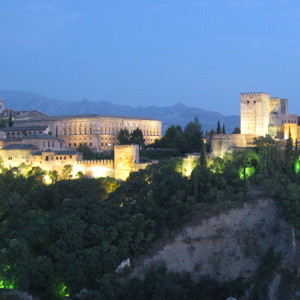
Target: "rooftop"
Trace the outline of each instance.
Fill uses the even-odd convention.
[[[4,109],[0,114],[0,118],[8,118],[10,115],[11,114],[14,119],[26,119],[39,116],[45,116],[47,115],[41,112],[36,110],[24,111],[15,111],[11,109]]]
[[[43,155],[43,153],[48,152],[50,152],[54,154],[55,155],[74,155],[79,153],[78,151],[74,150],[64,150],[54,151],[50,149],[46,149],[48,150],[41,151],[37,151],[32,154],[35,155]]]
[[[119,119],[142,120],[157,120],[152,118],[146,117],[126,116],[109,115],[97,114],[81,114],[79,115],[72,115],[52,116],[46,116],[46,115],[42,117],[36,116],[38,117],[34,117],[30,120],[39,121],[48,121],[53,120],[72,119],[91,118],[106,118]]]
[[[35,131],[35,130],[39,131],[43,131],[47,129],[49,127],[45,125],[46,126],[21,126],[5,127],[0,130],[3,131],[8,132],[13,131]]]
[[[38,147],[35,146],[31,144],[12,144],[8,145],[2,148],[2,150],[38,150]]]
[[[33,134],[32,134],[22,137],[22,139],[42,139],[55,140],[62,141],[62,140],[56,137],[49,135],[45,133],[35,133]]]

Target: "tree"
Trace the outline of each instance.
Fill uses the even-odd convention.
[[[8,127],[12,127],[13,126],[13,122],[12,113],[10,109],[10,112],[8,122]]]
[[[117,136],[118,141],[120,145],[123,145],[130,144],[130,134],[128,130],[128,129],[124,128],[126,129],[121,129]]]
[[[131,144],[134,144],[139,145],[140,148],[144,146],[145,142],[144,137],[143,139],[143,134],[141,129],[138,128],[136,129],[130,134],[130,138],[129,140]]]
[[[282,169],[284,165],[284,158],[282,158],[282,151],[280,151],[278,143],[269,135],[264,136],[266,137],[262,137],[254,138],[253,141],[254,145],[256,145],[260,163],[261,170],[260,170],[262,173],[267,172],[271,173],[275,171],[276,172],[280,172]]]
[[[293,167],[293,142],[290,129],[289,127],[289,135],[287,140],[286,141],[285,149],[284,154],[285,158],[286,168],[287,172],[291,171],[291,170]]]
[[[221,128],[220,121],[218,121],[217,130],[217,134],[221,134],[222,133]]]
[[[53,184],[57,182],[58,180],[58,173],[55,169],[54,171],[50,171],[49,170],[48,175],[51,180]]]
[[[4,118],[0,120],[0,128],[7,127],[9,124],[9,119],[8,118]]]
[[[223,123],[222,134],[226,134],[225,127],[225,125]]]
[[[91,159],[93,157],[93,153],[91,149],[87,144],[88,143],[81,143],[77,148],[76,150],[82,153],[83,155],[83,159]]]
[[[182,143],[183,135],[182,129],[178,124],[177,126],[171,125],[167,130],[164,136],[160,139],[155,141],[153,144],[149,145],[150,148],[155,148],[174,149],[179,149],[179,148]]]
[[[65,165],[63,168],[62,172],[61,176],[62,174],[62,179],[67,179],[67,180],[72,178],[73,166],[74,165],[67,164],[69,165]]]
[[[32,169],[28,171],[27,176],[30,177],[34,178],[35,182],[36,181],[42,182],[43,181],[45,174],[46,176],[46,170],[45,172],[42,168],[38,167],[32,167]]]
[[[180,146],[180,149],[181,153],[185,153],[200,152],[201,150],[202,145],[203,141],[203,133],[202,128],[199,122],[198,117],[195,117],[193,122],[189,122],[185,128],[183,134],[183,140]]]
[[[202,139],[202,141],[200,151],[200,165],[204,165],[205,166],[207,165],[206,152],[206,148],[204,143]]]
[[[231,133],[236,134],[240,134],[241,132],[241,131],[239,127],[235,127],[234,131]]]
[[[299,174],[300,169],[299,154],[298,146],[297,142],[297,138],[295,142],[294,158],[294,166],[296,175],[298,172]]]

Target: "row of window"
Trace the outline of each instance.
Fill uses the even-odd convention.
[[[65,160],[68,158],[65,156],[56,156],[56,160]],[[47,155],[45,158],[45,161],[49,161],[49,157]],[[72,157],[72,155],[69,155],[70,160]]]
[[[16,132],[8,132],[6,136],[8,138],[6,139],[15,138],[19,138],[23,136],[26,136],[31,134],[42,133],[42,131],[33,131],[25,132],[23,135],[22,132],[18,132],[20,131]]]
[[[93,134],[93,130],[92,129],[88,130],[68,130],[64,129],[62,135],[74,135],[89,134]],[[119,132],[120,131],[114,128],[103,128],[99,130],[100,134],[118,134]],[[144,135],[159,135],[159,131],[157,130],[142,130]],[[129,132],[132,133],[134,129],[130,129]]]
[[[73,147],[77,147],[77,143],[73,143]],[[79,143],[78,146],[80,146],[84,144],[87,144],[85,143]],[[72,147],[72,143],[69,143],[69,147]],[[90,148],[92,145],[92,143],[89,143]]]
[[[43,141],[43,147],[47,147],[45,146],[48,145],[46,146],[50,148],[51,146],[51,141],[47,141],[47,144],[46,141]],[[52,141],[52,147],[55,147],[55,141]],[[60,148],[63,148],[63,143],[60,143]]]
[[[296,124],[298,122],[295,120],[282,120],[282,124],[288,123],[292,123]]]

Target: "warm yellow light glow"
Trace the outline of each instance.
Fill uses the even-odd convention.
[[[83,167],[79,165],[73,165],[72,178],[76,178],[78,176],[78,172],[83,172],[81,173],[85,174],[85,171]]]
[[[52,183],[52,181],[50,177],[48,176],[50,175],[45,175],[43,179],[45,184],[48,185]]]
[[[199,157],[198,155],[194,155],[190,154],[192,155],[187,155],[182,161],[178,162],[177,168],[176,168],[178,172],[182,174],[183,176],[190,177],[192,172],[199,163]]]
[[[106,167],[102,166],[98,167],[91,167],[91,170],[90,168],[92,175],[92,177],[104,177],[108,176],[110,169]]]

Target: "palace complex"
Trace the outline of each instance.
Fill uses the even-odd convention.
[[[288,138],[290,133],[294,142],[300,139],[300,127],[298,124],[298,116],[293,114],[288,114],[288,100],[279,98],[278,97],[272,98],[269,94],[258,92],[260,93],[243,93],[240,95],[241,129],[241,134],[214,134],[211,141],[211,153],[216,156],[221,156],[226,152],[234,149],[249,148],[253,147],[253,138],[263,136],[269,135],[277,141],[282,142]]]
[[[148,118],[116,116],[92,114],[87,115],[48,116],[37,111],[23,111],[19,112],[3,109],[3,103],[1,100],[0,105],[0,118],[6,118],[13,117],[13,126],[0,129],[0,154],[6,166],[15,167],[22,163],[34,166],[38,166],[47,171],[62,171],[65,165],[73,165],[73,178],[79,172],[91,177],[109,176],[118,179],[126,179],[131,171],[135,171],[144,168],[148,165],[139,163],[139,147],[136,145],[117,145],[117,135],[121,129],[127,129],[130,133],[134,130],[138,128],[142,130],[146,145],[152,143],[157,139],[161,138],[161,121]],[[86,144],[95,152],[114,149],[114,160],[101,160],[91,161],[83,160],[82,155],[75,149],[82,144]]]
[[[72,176],[75,178],[79,172],[90,177],[97,177],[108,176],[124,180],[128,177],[130,172],[145,168],[149,164],[139,163],[139,147],[135,145],[117,145],[117,136],[121,129],[126,129],[130,132],[138,128],[142,130],[146,145],[152,143],[157,139],[161,139],[161,121],[148,118],[112,116],[95,114],[83,115],[49,116],[37,111],[15,111],[3,109],[3,102],[0,101],[0,119],[13,117],[13,126],[2,128],[0,132],[0,155],[3,159],[3,163],[8,167],[18,167],[21,163],[32,166],[38,166],[47,171],[62,171],[66,165],[72,165]],[[283,144],[291,134],[293,141],[300,140],[300,128],[297,115],[288,113],[288,99],[272,98],[269,94],[258,92],[260,93],[242,93],[240,98],[241,116],[241,134],[214,134],[210,142],[212,155],[221,156],[227,151],[254,147],[253,138],[268,135]],[[114,149],[114,160],[83,160],[82,154],[75,149],[82,144],[86,144],[95,152]],[[187,157],[186,162],[188,171],[188,163],[193,164],[194,157]]]

